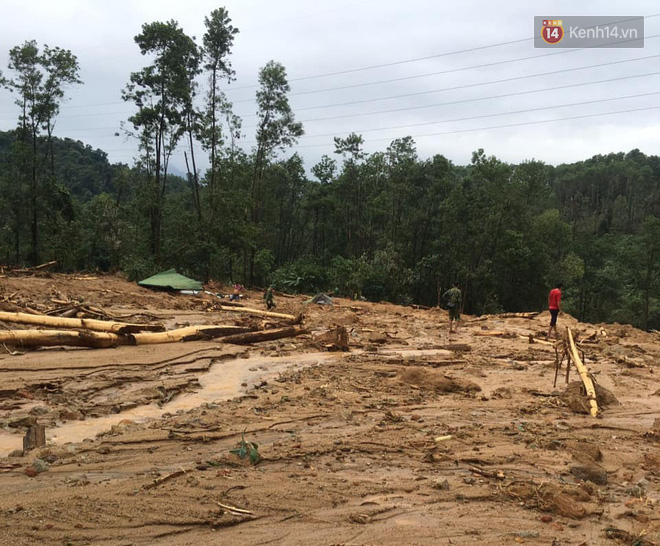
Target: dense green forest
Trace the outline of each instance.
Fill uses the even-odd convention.
[[[361,135],[335,138],[335,154],[309,166],[293,151],[304,130],[288,103],[289,86],[284,66],[272,60],[261,69],[256,97],[258,120],[254,146],[249,152],[239,145],[244,134],[221,87],[234,77],[229,58],[236,30],[223,8],[206,17],[206,32],[200,46],[173,22],[145,24],[135,41],[142,52],[150,54],[154,62],[130,76],[122,97],[137,108],[122,130],[139,143],[140,158],[135,165],[110,164],[105,153],[74,140],[57,138],[53,129],[66,86],[79,83],[77,61],[73,53],[28,42],[10,51],[10,64],[0,82],[15,93],[18,128],[0,134],[0,260],[6,264],[33,264],[56,259],[61,270],[120,270],[135,279],[172,266],[196,278],[243,282],[257,287],[272,283],[285,291],[329,291],[403,303],[437,304],[439,295],[455,280],[462,284],[465,312],[480,313],[544,309],[550,287],[562,280],[566,310],[585,322],[628,322],[640,327],[660,329],[660,158],[635,150],[552,167],[536,160],[512,166],[477,149],[469,166],[457,166],[440,154],[420,159],[411,136],[397,139],[379,153],[365,153]],[[173,176],[169,171],[171,153],[185,148],[188,177]],[[212,168],[201,173],[196,166],[196,145],[200,143]]]

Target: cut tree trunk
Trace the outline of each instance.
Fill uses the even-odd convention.
[[[570,353],[571,358],[575,364],[584,385],[590,406],[590,412],[591,416],[596,417],[598,413],[597,397],[594,385],[586,367],[582,361],[574,341],[572,331],[567,327],[568,348]]]
[[[224,343],[237,344],[241,345],[261,342],[266,341],[275,340],[283,338],[294,337],[307,333],[307,330],[301,327],[291,326],[287,327],[243,334],[239,334],[224,337],[218,341]]]
[[[164,326],[159,324],[134,324],[100,320],[94,319],[84,319],[61,317],[42,315],[34,315],[18,312],[4,312],[0,311],[0,321],[15,323],[54,327],[57,328],[74,328],[100,332],[108,332],[120,334],[140,332],[140,331],[161,332],[164,330]]]

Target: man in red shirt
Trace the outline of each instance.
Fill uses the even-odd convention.
[[[559,337],[557,331],[556,324],[558,315],[560,310],[561,294],[561,288],[563,287],[563,283],[558,283],[555,288],[550,291],[548,300],[551,317],[550,327],[548,333],[548,339],[553,331],[556,338]]]

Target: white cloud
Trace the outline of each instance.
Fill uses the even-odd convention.
[[[239,79],[227,91],[238,113],[245,115],[246,142],[253,140],[254,86],[259,68],[272,58],[284,63],[291,79],[427,56],[532,36],[533,15],[648,15],[658,10],[651,1],[628,1],[622,14],[620,2],[526,2],[519,0],[497,5],[485,0],[448,3],[429,0],[358,0],[324,4],[290,0],[276,2],[235,0],[224,3],[239,30],[232,58]],[[292,82],[292,103],[300,119],[338,116],[443,103],[653,72],[657,58],[572,72],[567,69],[660,54],[660,39],[648,39],[644,50],[599,50],[544,56],[547,50],[534,50],[531,41],[341,75]],[[0,36],[0,59],[5,70],[8,49],[28,39],[69,48],[79,57],[85,85],[71,90],[57,126],[60,135],[75,138],[108,151],[111,161],[131,162],[134,145],[112,136],[133,109],[119,99],[130,73],[145,63],[132,39],[145,21],[176,19],[188,34],[202,38],[204,17],[220,4],[209,1],[150,0],[102,2],[98,0],[25,1],[5,0],[3,7],[4,28]],[[533,157],[551,163],[579,160],[595,154],[639,148],[648,153],[657,152],[660,135],[657,111],[447,135],[417,139],[421,157],[442,153],[460,165],[469,162],[473,150],[480,148],[512,163]],[[306,125],[308,135],[344,133],[358,130],[408,125],[544,107],[655,91],[660,75],[610,83],[375,115],[310,122]],[[487,118],[364,133],[368,150],[385,149],[388,142],[374,140],[565,117],[660,105],[660,96]],[[302,109],[344,102],[366,100],[511,78],[552,71],[558,74],[342,107]],[[537,58],[370,86],[308,94],[298,94],[309,91],[457,69],[533,56]],[[301,139],[299,151],[309,166],[333,150],[331,137]],[[10,94],[0,90],[0,129],[11,129],[17,114]],[[646,21],[646,36],[660,33],[660,16]]]

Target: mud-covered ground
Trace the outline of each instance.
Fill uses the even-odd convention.
[[[561,315],[560,326],[569,326],[580,336],[587,365],[598,383],[618,398],[596,418],[580,412],[571,397],[561,396],[566,387],[563,368],[554,388],[555,348],[543,342],[548,316],[467,321],[458,335],[448,335],[446,312],[336,299],[334,306],[303,305],[304,297],[277,297],[278,311],[296,313],[304,309],[309,335],[243,347],[212,341],[107,349],[51,348],[11,354],[0,346],[0,520],[0,544],[243,544],[330,545],[545,544],[549,545],[660,544],[660,386],[658,381],[660,336],[617,325],[589,325]],[[246,316],[208,310],[210,299],[154,293],[115,277],[0,277],[0,297],[39,311],[53,300],[76,299],[119,316],[145,313],[167,325],[247,323]],[[314,336],[339,325],[349,330],[350,352],[329,352]],[[16,457],[26,426],[46,424],[48,445]],[[263,309],[259,293],[244,303]],[[244,437],[243,459],[235,452]],[[570,382],[580,379],[573,368]]]

